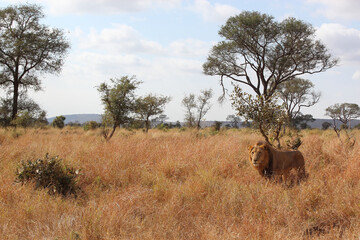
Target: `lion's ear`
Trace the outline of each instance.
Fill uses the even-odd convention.
[[[268,145],[264,144],[259,147],[265,150],[268,150],[269,149]]]

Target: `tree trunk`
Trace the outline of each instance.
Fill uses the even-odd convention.
[[[148,116],[145,122],[145,131],[147,134],[150,127],[150,121]]]
[[[262,127],[262,126],[261,122],[259,125],[259,129],[265,140],[271,147],[272,145],[269,140],[267,135],[265,133]]]
[[[14,120],[16,118],[18,111],[18,105],[19,89],[19,85],[16,80],[15,82],[14,80],[14,85],[13,98],[12,111],[11,120]]]
[[[201,129],[200,122],[201,119],[199,118],[197,121],[197,129]]]
[[[108,132],[106,128],[104,129],[103,134],[104,137],[106,141],[109,141],[112,137],[116,129],[117,125],[114,125],[111,133],[110,134],[109,136],[108,133]]]
[[[115,131],[117,126],[115,125],[114,124],[113,129],[108,139],[109,141],[111,139]]]

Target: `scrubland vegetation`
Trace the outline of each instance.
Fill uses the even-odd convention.
[[[352,150],[344,149],[333,131],[307,130],[302,132],[304,142],[299,149],[305,157],[308,179],[299,185],[269,182],[261,178],[248,162],[247,146],[260,139],[260,135],[248,129],[215,132],[209,129],[180,131],[175,129],[169,131],[151,130],[146,135],[141,131],[118,131],[108,143],[101,136],[100,130],[84,131],[79,128],[67,128],[19,131],[15,135],[12,130],[0,130],[0,239],[341,239],[358,239],[360,226],[360,143],[356,142]],[[77,180],[81,191],[77,196],[49,195],[47,189],[35,190],[34,185],[15,183],[16,170],[22,160],[35,160],[47,154],[53,156],[58,154],[65,164],[81,170]],[[358,139],[360,132],[354,132]]]

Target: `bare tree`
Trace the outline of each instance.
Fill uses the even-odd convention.
[[[186,109],[185,121],[186,121],[188,127],[195,127],[195,125],[198,129],[201,127],[200,124],[204,117],[210,109],[211,107],[210,100],[213,96],[213,92],[211,88],[207,90],[202,90],[200,95],[196,98],[195,94],[188,94],[190,95],[184,97],[182,104]]]
[[[186,108],[185,121],[187,126],[190,127],[194,127],[195,125],[195,113],[193,112],[197,105],[196,106],[195,95],[193,94],[189,94],[187,97],[186,94],[182,101],[182,105]]]
[[[341,131],[344,130],[346,135],[346,143],[349,143],[352,147],[355,143],[355,139],[352,140],[352,138],[349,134],[348,130],[352,129],[351,128],[351,121],[360,117],[360,108],[357,104],[353,103],[345,103],[339,104],[339,103],[326,108],[326,112],[325,114],[333,119],[333,128],[337,135],[340,141],[343,143],[341,139]],[[344,126],[337,127],[336,122],[337,120],[341,122]]]
[[[285,107],[288,118],[289,123],[292,124],[295,119],[299,116],[301,108],[314,106],[319,101],[321,94],[320,92],[316,92],[313,90],[314,84],[308,80],[300,78],[296,78],[294,79],[280,84],[277,90],[280,98],[283,102]]]

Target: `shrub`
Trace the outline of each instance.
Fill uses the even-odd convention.
[[[64,122],[66,118],[67,117],[65,117],[61,115],[60,116],[56,116],[56,117],[51,124],[54,128],[58,128],[62,129],[65,125],[65,122]]]
[[[156,128],[160,130],[165,131],[165,132],[168,131],[169,127],[169,125],[165,123],[160,123],[162,124],[158,124]]]
[[[22,161],[18,167],[16,172],[16,176],[17,176],[15,181],[23,184],[29,182],[35,182],[35,189],[43,188],[47,188],[49,194],[60,194],[64,196],[71,194],[73,194],[76,196],[77,191],[80,189],[77,185],[76,178],[79,174],[79,170],[75,170],[74,168],[66,166],[61,163],[62,160],[57,157],[59,156],[51,157],[47,153],[44,159],[38,159],[34,161],[29,160],[27,161]]]
[[[92,130],[96,129],[100,127],[100,124],[98,122],[94,121],[89,121],[85,123],[83,127],[85,131]]]

